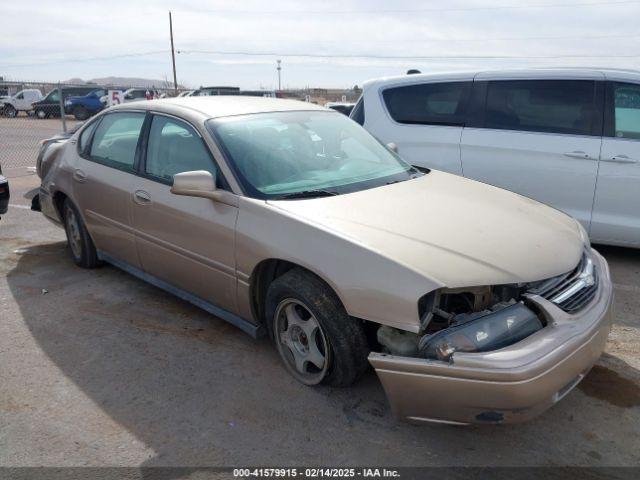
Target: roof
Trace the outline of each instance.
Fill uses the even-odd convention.
[[[183,97],[126,103],[113,108],[116,109],[137,109],[163,111],[168,113],[182,111],[188,111],[197,112],[207,117],[212,118],[257,113],[287,111],[328,111],[324,108],[308,102],[262,97],[238,96],[201,96],[196,97]]]
[[[439,72],[394,76],[369,80],[362,85],[367,89],[374,86],[412,84],[428,81],[438,80],[443,81],[462,81],[498,79],[522,79],[529,78],[534,79],[539,78],[562,79],[592,79],[627,80],[640,81],[640,70],[627,70],[611,68],[578,68],[547,68],[487,70]]]

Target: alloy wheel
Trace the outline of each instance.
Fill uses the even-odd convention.
[[[276,309],[274,329],[278,350],[289,372],[300,381],[308,385],[315,385],[321,382],[327,373],[330,362],[330,351],[327,339],[317,319],[303,303],[293,298],[282,300]]]
[[[70,247],[75,258],[81,258],[82,254],[82,241],[80,225],[73,209],[67,206],[65,210],[65,223],[66,231]]]

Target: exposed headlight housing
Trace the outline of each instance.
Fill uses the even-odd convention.
[[[446,361],[450,361],[455,352],[482,352],[496,350],[515,343],[543,328],[543,324],[536,314],[522,303],[518,302],[495,311],[487,311],[469,315],[467,320],[431,335],[426,335],[420,340],[419,351],[421,357]]]

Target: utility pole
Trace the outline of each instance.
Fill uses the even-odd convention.
[[[176,71],[175,54],[174,48],[174,45],[172,25],[172,15],[170,10],[169,13],[170,36],[171,44],[171,50],[172,58],[173,72],[174,86],[174,90],[177,96],[178,90]]]
[[[278,91],[281,91],[281,61],[279,58],[277,61],[278,83]]]

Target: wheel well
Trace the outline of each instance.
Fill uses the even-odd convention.
[[[67,195],[60,191],[56,191],[53,196],[53,203],[55,207],[59,217],[62,222],[64,222],[64,210],[63,208],[65,200],[68,198]]]
[[[293,263],[285,260],[277,259],[268,259],[262,261],[255,267],[250,279],[250,286],[251,306],[254,317],[262,323],[265,323],[265,304],[266,294],[270,284],[276,279],[290,270],[294,268],[305,268]]]
[[[250,279],[250,292],[252,313],[255,319],[264,324],[266,320],[265,315],[265,302],[268,289],[271,283],[279,277],[294,268],[302,269],[319,278],[325,283],[328,283],[312,271],[298,264],[280,259],[268,259],[261,262],[255,267]],[[370,348],[379,350],[380,346],[377,341],[376,334],[379,325],[370,321],[363,319],[359,319],[363,324],[368,343]]]

